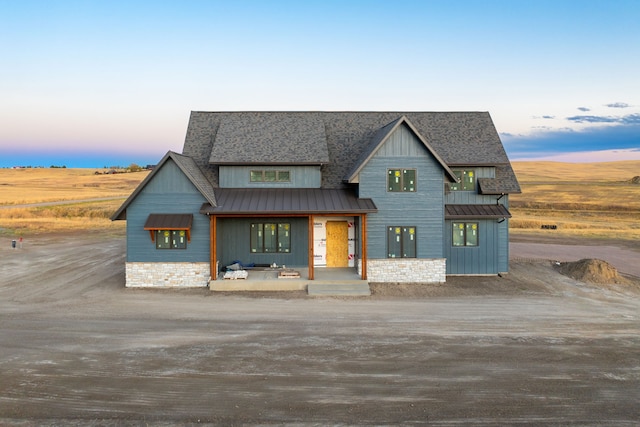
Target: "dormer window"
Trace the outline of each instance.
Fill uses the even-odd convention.
[[[454,183],[450,183],[450,191],[474,191],[475,189],[476,178],[475,174],[473,170],[453,170],[454,173],[460,182]]]
[[[290,182],[290,170],[250,170],[250,182]]]

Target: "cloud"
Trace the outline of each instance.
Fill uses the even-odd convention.
[[[640,113],[636,113],[636,114],[627,115],[621,119],[621,123],[626,124],[640,124]]]
[[[586,112],[591,111],[591,109],[587,107],[579,107],[577,108],[579,111]]]
[[[614,117],[608,116],[583,115],[582,115],[572,116],[565,119],[577,123],[617,123],[618,119]]]
[[[586,115],[580,115],[568,117],[565,119],[576,123],[606,123],[629,124],[640,124],[640,113],[636,113],[623,116],[608,116]]]
[[[545,119],[555,119],[555,116],[551,115],[543,115],[542,118]]]
[[[614,103],[606,104],[607,107],[612,108],[627,108],[632,107],[627,103],[620,102],[616,102]]]
[[[598,126],[580,130],[572,130],[568,129],[540,131],[527,135],[500,134],[510,158],[517,159],[537,158],[548,156],[569,153],[575,153],[589,151],[614,150],[640,150],[640,114],[634,114],[625,117],[603,122],[596,119],[590,123],[616,123],[618,126]]]

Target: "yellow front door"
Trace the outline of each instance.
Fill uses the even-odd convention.
[[[348,223],[345,221],[327,221],[326,226],[326,255],[327,267],[348,267]]]

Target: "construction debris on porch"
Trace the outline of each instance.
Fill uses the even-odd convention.
[[[223,278],[226,280],[228,280],[247,279],[249,273],[245,270],[230,270],[225,272]]]
[[[279,271],[278,276],[279,279],[299,279],[300,277],[300,272],[292,269],[286,269]]]

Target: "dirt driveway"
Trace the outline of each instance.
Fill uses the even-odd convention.
[[[562,262],[575,261],[586,258],[594,258],[606,261],[612,265],[620,272],[640,277],[640,253],[637,249],[618,245],[614,242],[587,244],[563,244],[548,242],[543,243],[527,241],[514,241],[510,242],[510,255],[512,259],[541,259],[554,260]]]
[[[11,249],[8,240],[0,243],[0,425],[173,425],[177,424],[254,425],[375,425],[424,424],[635,425],[640,418],[640,294],[638,286],[592,287],[561,275],[547,262],[515,262],[507,277],[455,278],[443,285],[403,289],[401,294],[376,286],[372,298],[311,299],[297,293],[289,297],[277,294],[218,295],[204,290],[160,291],[124,289],[124,238],[27,238],[22,249]]]

